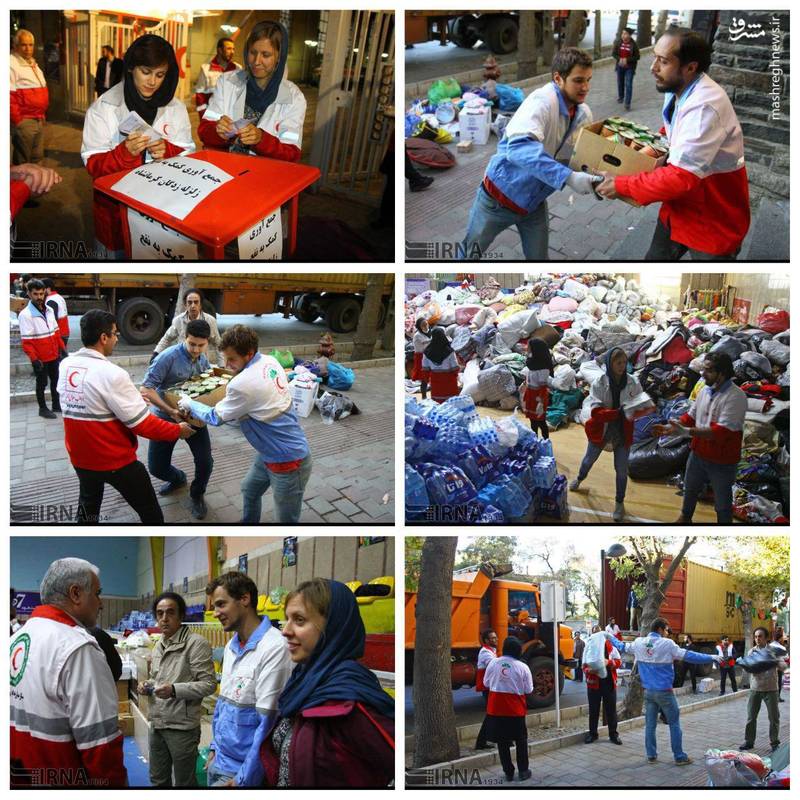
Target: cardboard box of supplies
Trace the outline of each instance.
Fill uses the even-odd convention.
[[[123,715],[121,714],[118,719],[119,727],[124,737],[134,736],[134,718],[132,715],[128,714]]]
[[[312,378],[311,380],[298,377],[291,381],[290,386],[293,408],[297,416],[304,418],[308,417],[313,409],[319,390],[319,383]]]
[[[121,703],[128,700],[129,696],[129,680],[118,680],[116,683],[118,701]]]
[[[198,402],[210,407],[213,407],[225,397],[227,389],[227,384],[223,384],[209,391],[192,398]],[[181,384],[167,390],[164,394],[164,400],[173,408],[178,408],[178,402],[181,392],[186,391],[180,388],[185,384]],[[223,377],[232,378],[235,374],[219,367],[214,367],[208,371],[210,375],[216,378]],[[196,376],[185,383],[200,384],[206,379],[200,376]],[[192,417],[191,423],[195,426],[203,426],[204,424]]]
[[[601,135],[606,121],[599,121],[584,127],[579,131],[572,157],[568,166],[573,170],[594,173],[607,172],[613,175],[629,175],[653,171],[657,164],[657,159],[652,156],[628,146],[624,138],[617,143]],[[638,203],[629,198],[619,198],[632,205],[638,206]]]
[[[471,108],[465,106],[461,111],[459,117],[459,137],[461,142],[470,140],[476,145],[486,145],[490,137],[491,113],[489,106]]]

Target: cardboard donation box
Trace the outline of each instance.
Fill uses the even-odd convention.
[[[308,417],[313,409],[318,394],[319,386],[319,382],[312,377],[297,377],[289,384],[292,397],[293,408],[297,416],[304,418]]]
[[[194,377],[183,383],[167,389],[164,395],[165,402],[173,408],[177,409],[179,399],[182,394],[188,394],[190,398],[210,407],[214,406],[225,397],[227,389],[227,382],[234,376],[232,372],[218,367],[214,367],[199,375]],[[199,426],[206,424],[192,418],[192,425]]]
[[[629,175],[653,171],[657,165],[657,156],[665,151],[650,145],[640,145],[624,135],[618,135],[608,138],[614,134],[606,126],[608,121],[598,121],[582,128],[579,133],[569,165],[572,170],[594,173],[604,171],[614,175]],[[632,205],[640,205],[630,198],[619,198]]]
[[[477,145],[483,145],[487,144],[490,135],[491,113],[489,106],[471,108],[465,106],[461,111],[459,117],[459,134],[461,142],[470,141]]]

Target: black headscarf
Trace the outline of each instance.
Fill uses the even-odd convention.
[[[626,364],[626,370],[618,380],[614,377],[611,365],[611,360],[616,352],[620,352],[624,354],[627,362],[627,354],[622,348],[614,347],[607,351],[604,361],[609,380],[609,384],[612,397],[612,404],[611,408],[618,409],[620,406],[620,401],[622,389],[627,385],[627,363]]]
[[[536,371],[545,369],[549,371],[550,376],[553,376],[554,370],[552,358],[550,350],[546,342],[541,339],[531,338],[528,343],[528,356],[526,360],[526,365],[529,371]]]
[[[248,63],[248,53],[244,53],[245,61],[245,68],[247,75],[246,98],[245,97],[246,106],[258,112],[259,116],[276,100],[285,69],[289,41],[287,32],[284,26],[278,22],[268,21],[278,26],[282,34],[282,39],[278,62],[264,89],[260,89],[250,70]]]
[[[447,359],[453,350],[447,337],[443,329],[438,327],[431,330],[431,341],[424,350],[424,355],[432,362],[436,364],[440,364]]]
[[[171,44],[161,37],[155,35],[147,34],[136,39],[126,51],[124,57],[124,96],[126,107],[131,111],[136,111],[150,126],[154,122],[158,109],[167,105],[173,99],[179,80],[179,70],[174,50]],[[135,86],[132,72],[135,66],[143,66],[142,49],[153,43],[155,39],[160,41],[168,49],[167,66],[167,73],[160,87],[148,100],[140,95]]]

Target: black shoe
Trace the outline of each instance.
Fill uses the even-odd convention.
[[[653,756],[653,757],[648,756],[647,759],[648,763],[653,763],[657,762],[657,756]]]
[[[505,780],[508,782],[513,782],[514,778],[514,772],[509,773],[505,771]]]
[[[630,111],[631,107],[630,105],[625,105],[624,107],[626,111]]]
[[[198,497],[194,497],[190,498],[191,506],[191,514],[194,519],[201,520],[205,518],[208,511],[207,506],[202,496]]]
[[[528,769],[520,772],[518,777],[520,782],[530,779],[532,776],[532,771]]]
[[[39,408],[39,416],[48,419],[55,419],[57,418],[56,414],[45,406]]]
[[[62,413],[62,409],[59,402],[52,404],[52,411],[56,413]]]
[[[618,98],[617,102],[621,104],[622,102],[623,104],[623,98]]]
[[[724,691],[720,691],[719,694],[719,696],[724,696],[725,692]]]
[[[590,744],[598,739],[598,735],[597,734],[593,734],[589,732],[585,734],[584,741],[586,744]]]
[[[785,702],[784,699],[779,697],[778,700],[778,702],[782,703]]]
[[[621,745],[623,744],[619,736],[615,735],[610,737],[609,738],[611,742],[617,745]]]
[[[169,482],[164,484],[159,490],[159,496],[166,496],[178,489],[186,485],[187,481],[185,473],[182,479],[176,482]]]
[[[780,747],[780,742],[771,745],[771,751],[774,752]]]
[[[744,751],[746,751],[754,749],[754,745],[755,744],[746,742],[741,745],[740,744],[739,750]]]
[[[410,192],[418,192],[423,191],[429,187],[433,183],[434,179],[432,176],[421,176],[413,181],[409,180]]]

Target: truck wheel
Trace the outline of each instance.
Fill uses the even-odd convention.
[[[309,324],[313,323],[320,317],[320,313],[316,310],[310,307],[310,302],[313,298],[312,295],[306,294],[296,296],[293,307],[293,315],[300,321]]]
[[[578,43],[580,44],[584,39],[586,35],[588,27],[588,19],[584,16],[582,23],[581,28],[578,35]]]
[[[456,46],[468,49],[472,49],[477,42],[479,37],[474,27],[470,27],[470,24],[475,21],[472,17],[465,15],[448,21],[449,38]]]
[[[326,324],[332,331],[340,333],[349,333],[356,329],[361,311],[361,303],[356,299],[352,297],[342,297],[330,303],[324,315]]]
[[[500,16],[490,21],[487,27],[486,42],[493,53],[498,54],[507,54],[517,50],[519,28],[516,19],[510,17]]]
[[[537,656],[527,662],[532,674],[534,689],[532,693],[527,696],[527,707],[531,709],[537,709],[551,707],[555,702],[555,695],[554,690],[555,684],[553,672],[554,668],[553,659],[547,656]],[[559,693],[563,690],[564,680],[563,672],[559,671]]]
[[[134,297],[126,300],[120,304],[116,313],[118,327],[121,337],[131,345],[142,345],[157,342],[165,329],[164,312],[155,301],[147,297]]]

